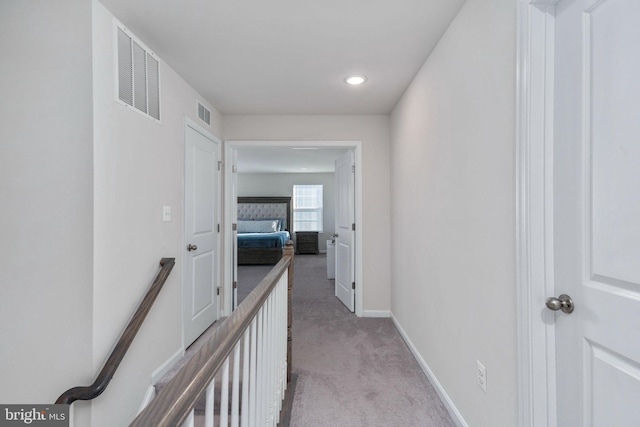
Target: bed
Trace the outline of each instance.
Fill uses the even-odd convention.
[[[285,241],[290,240],[291,218],[291,197],[238,197],[237,250],[238,265],[272,265],[277,263],[282,257]]]

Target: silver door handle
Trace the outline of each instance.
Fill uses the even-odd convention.
[[[190,251],[194,251],[198,249],[197,245],[188,244],[187,246],[187,250]]]
[[[551,297],[546,300],[546,305],[550,310],[555,311],[561,311],[568,314],[572,313],[574,310],[574,304],[571,298],[567,294],[563,294],[558,297]]]

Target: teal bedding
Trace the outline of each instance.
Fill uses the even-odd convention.
[[[277,231],[279,232],[261,233],[238,233],[238,248],[283,248],[286,241],[290,239],[290,235],[288,231]]]

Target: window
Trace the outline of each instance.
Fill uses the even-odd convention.
[[[323,185],[294,185],[293,190],[293,231],[314,231],[323,232]]]

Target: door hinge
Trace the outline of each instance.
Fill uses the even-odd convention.
[[[220,295],[220,288],[219,285],[216,289],[216,295]]]
[[[352,231],[355,231],[356,230],[356,226],[355,223],[352,223]]]
[[[237,229],[237,223],[233,223],[232,226],[232,231],[236,231]]]
[[[352,282],[352,289],[355,290],[356,286],[356,282],[354,282],[356,281]]]
[[[217,225],[217,232],[220,233],[221,227],[219,223]]]
[[[237,289],[237,281],[234,281],[233,284],[233,288],[236,289]]]
[[[352,167],[352,173],[355,173],[355,164],[353,164]]]
[[[220,171],[222,167],[223,163],[223,161],[218,161],[218,171]]]
[[[237,165],[234,164],[232,167],[232,173],[237,173]]]

